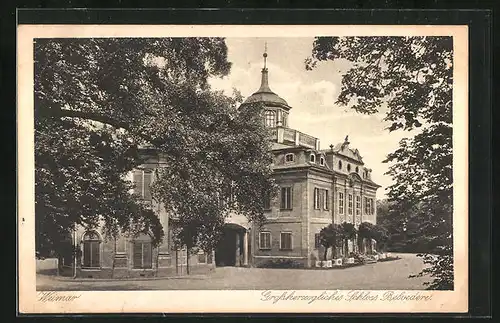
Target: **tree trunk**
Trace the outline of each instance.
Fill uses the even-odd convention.
[[[116,261],[116,254],[117,244],[116,237],[114,237],[114,241],[113,254],[112,265],[111,278],[114,278],[115,265]]]
[[[325,247],[324,252],[324,261],[328,260],[326,259],[327,257],[328,247]]]
[[[190,248],[186,248],[186,271],[188,276],[190,273],[189,261],[190,255]]]
[[[158,277],[159,265],[159,246],[157,247],[156,258],[156,265],[155,276]]]
[[[176,275],[180,274],[179,273],[179,262],[178,251],[178,247],[176,247],[175,250],[176,266]]]

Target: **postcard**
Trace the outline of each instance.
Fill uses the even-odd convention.
[[[18,289],[20,313],[380,313],[464,312],[468,311],[468,26],[364,25],[19,25],[17,54],[18,114]]]

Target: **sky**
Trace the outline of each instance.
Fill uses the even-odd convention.
[[[394,151],[405,134],[397,131],[392,133],[385,129],[389,124],[383,121],[384,113],[365,115],[335,104],[336,99],[340,91],[342,74],[349,68],[349,61],[322,62],[312,71],[306,71],[304,61],[311,54],[313,38],[225,38],[228,49],[228,60],[233,63],[229,76],[209,80],[214,89],[223,90],[230,96],[235,88],[246,98],[257,91],[260,85],[264,48],[267,41],[267,65],[269,73],[269,85],[271,90],[287,101],[291,108],[289,118],[289,127],[319,138],[321,149],[326,149],[332,144],[343,142],[345,135],[349,135],[350,147],[358,149],[366,166],[372,169],[372,179],[381,186],[377,193],[379,200],[386,197],[386,188],[393,183],[391,177],[383,174],[388,171],[389,164],[382,163],[387,154]]]

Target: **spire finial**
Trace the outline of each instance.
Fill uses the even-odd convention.
[[[263,54],[264,60],[264,69],[268,68],[267,67],[267,40],[265,43],[265,49]]]

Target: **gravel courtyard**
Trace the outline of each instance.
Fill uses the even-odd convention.
[[[150,280],[81,280],[75,281],[65,278],[37,275],[37,291],[56,290],[204,290],[231,289],[235,290],[294,289],[300,290],[323,289],[356,289],[383,290],[388,289],[411,290],[425,289],[423,282],[428,281],[429,277],[417,278],[407,278],[412,274],[417,274],[424,266],[422,260],[413,254],[396,254],[403,259],[392,261],[382,262],[344,269],[328,270],[282,269],[272,269],[225,267],[217,268],[209,274],[184,277],[161,278]]]

